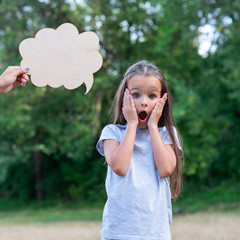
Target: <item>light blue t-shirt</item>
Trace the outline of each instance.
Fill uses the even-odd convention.
[[[169,178],[161,178],[157,170],[154,160],[150,136],[148,128],[143,129],[137,128],[133,152],[129,167],[125,176],[119,176],[113,172],[108,165],[106,183],[107,201],[104,208],[103,214],[102,229],[101,233],[102,239],[137,240],[171,240],[170,230],[170,226],[172,219],[171,195]],[[97,149],[104,157],[103,140],[110,139],[117,140],[120,144],[126,131],[126,125],[115,125],[111,124],[106,126],[103,130],[97,145]],[[172,144],[169,133],[166,127],[158,128],[164,144]]]

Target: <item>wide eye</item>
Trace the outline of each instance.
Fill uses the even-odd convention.
[[[155,99],[156,97],[156,95],[154,94],[152,94],[148,97],[151,99]]]
[[[139,96],[139,94],[137,93],[133,93],[132,96],[134,98],[138,98]]]

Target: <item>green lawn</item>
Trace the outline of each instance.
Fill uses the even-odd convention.
[[[42,222],[50,222],[71,221],[100,221],[101,219],[102,213],[102,209],[98,208],[84,209],[86,208],[80,209],[68,209],[48,208],[44,208],[40,209],[30,209],[14,211],[8,211],[0,212],[0,223],[19,223]]]
[[[41,204],[32,202],[28,203],[24,202],[22,203],[11,201],[0,201],[0,223],[35,223],[70,221],[101,221],[104,203],[87,204],[71,203],[58,203],[42,202]],[[200,212],[227,212],[240,215],[240,185],[237,183],[223,183],[217,187],[210,189],[191,188],[187,187],[180,198],[173,204],[173,214],[186,214]]]
[[[31,203],[27,205],[23,203],[9,202],[11,203],[0,202],[0,223],[19,223],[50,222],[73,221],[100,221],[102,217],[103,204],[96,204],[92,206],[84,204],[79,205],[73,204],[75,203],[69,204],[57,204],[43,203],[39,204],[35,203]]]
[[[240,213],[240,186],[239,182],[224,182],[217,187],[211,188],[199,188],[195,186],[194,187],[186,186],[183,190],[182,195],[174,204],[173,202],[173,207],[176,212],[187,213],[194,213],[200,211],[209,211],[226,212],[228,211],[233,212]]]

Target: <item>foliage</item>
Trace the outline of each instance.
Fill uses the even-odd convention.
[[[178,213],[190,213],[202,211],[226,212],[233,212],[239,215],[240,209],[240,201],[239,203],[240,195],[240,188],[238,183],[234,181],[225,181],[217,186],[212,188],[202,186],[199,184],[186,184],[182,196],[177,202],[173,203],[173,212]]]
[[[19,65],[20,61],[18,46],[23,39],[34,36],[38,30],[44,27],[55,28],[65,22],[72,22],[80,31],[91,30],[97,33],[100,39],[100,48],[104,61],[102,69],[96,73],[93,87],[88,94],[84,97],[84,87],[70,91],[63,88],[53,89],[48,87],[37,88],[30,83],[24,88],[15,88],[9,93],[0,96],[0,107],[5,111],[0,116],[1,133],[0,140],[1,151],[0,162],[0,197],[5,199],[40,200],[58,199],[85,201],[99,201],[105,198],[104,183],[106,168],[103,158],[97,153],[95,146],[103,126],[110,122],[110,110],[116,89],[128,66],[141,59],[146,59],[158,65],[164,72],[174,99],[174,115],[182,136],[186,162],[184,171],[187,181],[207,186],[213,186],[227,178],[236,181],[240,175],[238,166],[240,137],[240,80],[240,72],[238,48],[240,37],[238,24],[240,11],[239,1],[233,0],[230,7],[228,2],[221,1],[163,0],[139,1],[121,0],[108,1],[90,0],[81,2],[58,0],[38,1],[0,1],[0,64],[3,70],[9,65]],[[213,26],[215,38],[212,42],[212,50],[203,57],[198,53],[199,45],[200,27],[208,24]]]

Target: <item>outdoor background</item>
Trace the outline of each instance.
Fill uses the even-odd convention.
[[[174,100],[173,110],[175,119],[182,136],[185,158],[183,191],[180,198],[173,204],[175,231],[174,239],[202,239],[186,234],[189,230],[204,236],[203,229],[207,230],[211,223],[220,225],[210,230],[204,239],[239,239],[240,207],[240,160],[240,26],[240,0],[148,0],[93,0],[85,1],[55,0],[15,1],[0,0],[0,69],[1,73],[10,65],[19,65],[21,60],[18,48],[20,42],[26,38],[33,37],[42,28],[56,28],[64,22],[73,23],[80,31],[93,31],[100,37],[100,46],[99,50],[103,57],[103,66],[94,76],[94,84],[89,93],[85,95],[85,86],[70,91],[62,87],[56,89],[48,87],[39,88],[29,83],[23,88],[19,87],[6,94],[0,95],[0,223],[5,227],[0,227],[0,239],[27,239],[18,234],[17,238],[5,237],[22,225],[24,230],[30,223],[51,226],[60,221],[67,222],[58,228],[66,227],[74,221],[80,221],[78,225],[70,225],[80,231],[78,239],[96,239],[99,235],[102,210],[106,198],[104,182],[106,175],[106,165],[103,158],[97,152],[95,146],[103,127],[110,122],[112,102],[117,88],[127,68],[137,61],[144,59],[150,61],[161,68],[166,78]],[[230,227],[232,237],[216,236],[222,229]],[[38,239],[76,239],[72,237],[61,238],[56,236],[57,232]],[[97,227],[95,237],[84,238],[84,233],[94,232],[91,224]],[[195,231],[193,225],[194,221],[201,228]],[[184,238],[179,237],[185,225]]]

